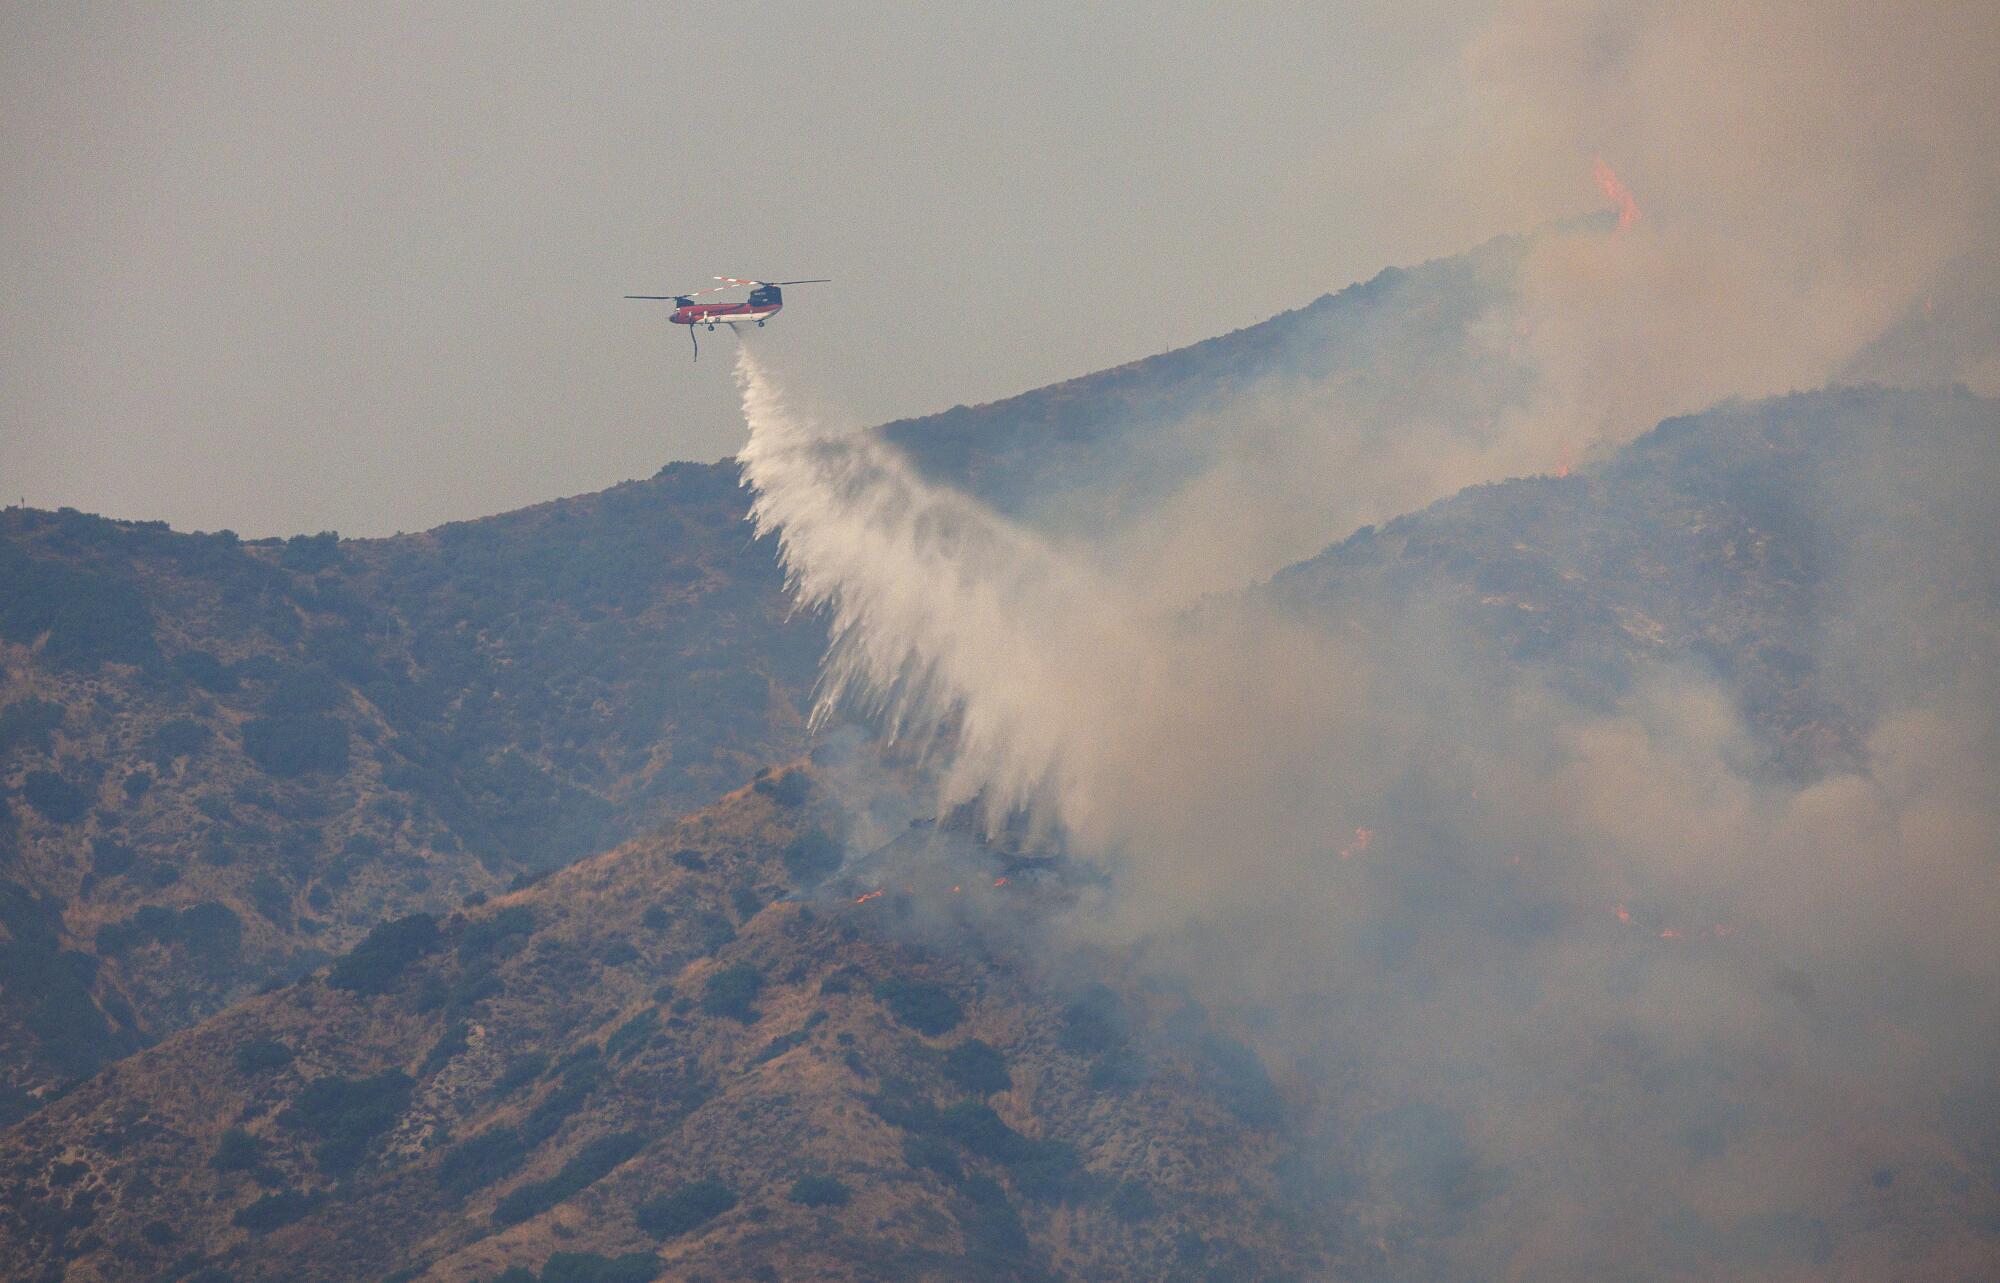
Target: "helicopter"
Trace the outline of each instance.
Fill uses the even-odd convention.
[[[734,330],[740,323],[751,322],[760,327],[783,307],[781,287],[815,283],[830,283],[830,278],[774,282],[717,276],[713,278],[723,284],[684,294],[657,296],[627,295],[627,299],[674,302],[677,306],[668,318],[672,324],[688,325],[695,358],[698,362],[699,349],[695,328],[703,325],[712,332],[718,324],[728,325]],[[747,301],[738,303],[696,303],[696,299],[703,295],[730,290],[744,286],[752,287]]]

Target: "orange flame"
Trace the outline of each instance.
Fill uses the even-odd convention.
[[[1632,920],[1628,909],[1625,906],[1621,905],[1615,908],[1615,913],[1621,923],[1628,923]]]
[[[993,888],[998,888],[1003,887],[1008,884],[1010,879],[1004,875],[996,879],[992,884]]]
[[[879,889],[863,894],[856,899],[855,903],[860,904],[866,903],[880,897],[884,894],[884,890]]]
[[[1353,841],[1338,852],[1338,858],[1344,860],[1366,851],[1372,843],[1375,831],[1364,827],[1358,827],[1355,831]]]
[[[1594,158],[1593,176],[1602,193],[1618,210],[1617,228],[1621,231],[1627,229],[1642,216],[1632,194],[1619,179],[1615,172],[1601,156]]]
[[[1664,939],[1675,939],[1679,938],[1680,933],[1672,928],[1665,928],[1659,934],[1659,938]]]

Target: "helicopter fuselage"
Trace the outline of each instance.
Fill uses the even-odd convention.
[[[670,323],[694,326],[698,325],[737,324],[748,322],[759,323],[781,310],[783,303],[775,302],[754,304],[746,303],[691,304],[678,307],[670,314]]]

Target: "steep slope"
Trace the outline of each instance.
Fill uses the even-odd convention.
[[[78,1073],[347,947],[383,918],[455,905],[464,897],[602,849],[709,797],[762,762],[795,753],[803,742],[799,707],[823,641],[815,621],[790,617],[770,548],[750,540],[734,468],[675,464],[651,480],[423,534],[366,542],[316,536],[255,544],[85,516],[9,509],[0,518],[0,916],[7,966],[0,978],[0,1083],[15,1094],[4,1111],[27,1107],[19,1091]]]
[[[2000,516],[1991,483],[2000,476],[2000,403],[1965,393],[1849,388],[1729,405],[1665,423],[1606,462],[1565,477],[1524,478],[1473,488],[1423,511],[1363,530],[1272,580],[1270,596],[1345,629],[1367,629],[1396,615],[1435,610],[1495,662],[1543,674],[1582,701],[1600,703],[1625,692],[1647,665],[1690,664],[1722,681],[1764,744],[1766,767],[1799,782],[1861,763],[1861,743],[1885,701],[1914,694],[1912,683],[1942,683],[1964,655],[1995,653],[1994,624],[2000,617],[2000,565],[1991,554]]]
[[[1216,433],[1214,415],[1237,421],[1257,416],[1259,397],[1281,405],[1281,415],[1325,416],[1328,428],[1357,438],[1428,422],[1469,437],[1530,394],[1530,372],[1496,336],[1510,332],[1521,264],[1543,238],[1602,232],[1604,220],[1586,219],[1529,236],[1502,236],[1470,252],[1406,268],[1395,268],[1242,330],[1000,401],[887,424],[880,430],[931,476],[972,492],[1009,515],[1059,523],[1086,517],[1094,527],[1141,508],[1228,454],[1240,432]]]
[[[895,874],[916,889],[881,896],[843,886],[799,893],[838,862],[831,814],[800,769],[771,776],[675,826],[468,913],[385,926],[329,973],[253,1000],[127,1060],[0,1139],[0,1270],[14,1278],[493,1279],[505,1269],[577,1268],[572,1252],[625,1261],[616,1277],[811,1278],[1263,1277],[1309,1271],[1311,1234],[1286,1213],[1279,1094],[1249,1051],[1182,998],[1134,988],[1107,959],[1094,986],[1067,981],[1035,946],[1034,921],[1060,901],[1059,883],[914,830]]]

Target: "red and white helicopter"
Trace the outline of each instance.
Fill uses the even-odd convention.
[[[694,328],[702,325],[712,332],[719,323],[733,328],[742,323],[751,322],[760,327],[783,307],[781,287],[813,283],[829,283],[829,278],[772,282],[718,276],[712,278],[724,284],[685,294],[661,296],[623,296],[629,299],[675,302],[677,306],[668,318],[671,323],[689,326],[696,361],[699,350]],[[695,299],[706,294],[726,291],[745,286],[753,287],[747,301],[736,303],[696,303]]]

